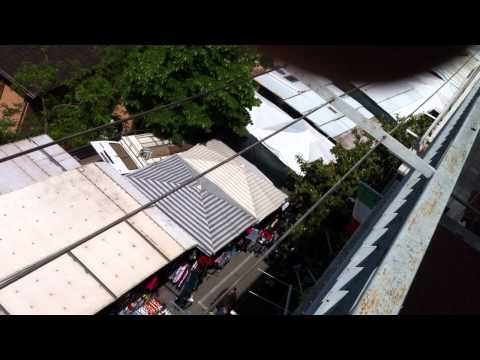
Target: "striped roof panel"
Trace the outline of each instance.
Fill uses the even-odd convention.
[[[256,221],[254,217],[235,204],[210,182],[203,180],[195,181],[163,199],[157,203],[157,207],[176,222],[198,241],[200,249],[208,254],[214,254]],[[182,183],[196,174],[177,154],[166,159],[151,165],[139,171],[127,175],[130,181],[140,189],[150,199],[156,198],[176,188]]]

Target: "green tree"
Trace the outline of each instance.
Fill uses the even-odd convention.
[[[393,178],[401,162],[383,146],[379,146],[341,185],[337,191],[331,195],[293,232],[290,241],[294,243],[302,242],[321,241],[324,237],[325,230],[332,231],[336,234],[331,238],[338,241],[338,249],[348,237],[343,228],[351,218],[353,203],[350,199],[355,197],[357,188],[360,181],[364,181],[381,193]],[[292,223],[311,206],[327,191],[374,145],[372,137],[355,130],[355,148],[347,150],[338,144],[331,150],[336,159],[335,163],[325,164],[320,160],[308,163],[298,158],[304,176],[291,175],[294,177],[294,188],[290,200],[290,216],[286,226]],[[418,140],[411,135],[407,134],[406,130],[410,129],[419,136],[423,135],[433,121],[427,116],[421,115],[410,118],[408,122],[399,119],[401,125],[393,135],[408,148],[412,148]],[[394,124],[382,124],[387,131],[392,129]]]
[[[2,144],[10,142],[15,140],[16,139],[15,134],[11,131],[8,128],[16,123],[9,120],[2,119],[2,121],[0,121],[0,144]]]
[[[97,65],[89,69],[79,69],[67,80],[60,80],[61,69],[72,64],[49,64],[47,56],[43,64],[25,64],[16,75],[16,79],[25,86],[39,89],[43,110],[31,116],[29,121],[35,124],[44,121],[44,129],[55,139],[111,121],[113,108],[119,104],[124,104],[130,113],[139,112],[211,90],[231,80],[245,80],[245,82],[232,84],[224,90],[216,93],[170,109],[150,114],[144,119],[147,128],[157,135],[169,138],[177,142],[202,140],[218,130],[243,134],[249,121],[248,108],[258,104],[254,97],[255,83],[249,76],[257,57],[237,46],[114,46],[103,48],[100,52],[100,59]],[[72,139],[66,146],[73,147],[82,145],[93,139],[110,138],[117,134],[114,128]],[[61,92],[51,92],[51,88],[63,88]]]
[[[254,97],[255,84],[250,74],[255,64],[256,57],[237,46],[157,46],[153,47],[135,47],[127,56],[124,69],[118,78],[122,101],[130,111],[137,112],[215,89],[233,80],[239,80],[243,82],[232,84],[226,89],[174,108],[146,116],[146,126],[160,136],[165,136],[178,141],[185,140],[192,141],[219,131],[232,131],[238,134],[245,134],[245,127],[249,122],[248,110],[258,104]]]

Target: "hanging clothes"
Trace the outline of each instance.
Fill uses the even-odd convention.
[[[258,237],[260,232],[258,229],[254,228],[250,228],[246,230],[247,234],[246,239],[252,241],[252,242],[257,240]]]
[[[188,264],[185,264],[181,266],[171,275],[173,275],[170,280],[171,280],[173,284],[176,284],[184,278],[188,272],[188,268],[189,268]]]
[[[181,276],[183,272],[186,267],[186,265],[183,265],[179,267],[173,272],[172,273],[169,278],[173,284],[177,283]]]
[[[261,233],[261,237],[268,241],[271,241],[273,238],[273,234],[267,230],[262,230]]]
[[[152,291],[158,286],[158,276],[154,275],[151,280],[147,283],[146,288],[147,290]]]
[[[191,271],[196,271],[199,265],[198,261],[196,260],[193,264],[191,268]]]
[[[178,288],[176,289],[181,289],[184,285],[189,276],[190,276],[191,272],[188,267],[187,267],[181,278],[179,280],[176,287]]]
[[[223,252],[219,257],[215,259],[215,263],[221,268],[222,268],[228,263],[230,259],[230,255],[229,252]]]
[[[207,256],[203,255],[198,260],[199,265],[202,266],[206,266],[206,267],[215,265],[215,260]]]

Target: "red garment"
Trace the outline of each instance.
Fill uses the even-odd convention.
[[[158,283],[158,277],[156,276],[154,276],[148,283],[146,286],[146,289],[151,291],[155,289],[157,287]]]
[[[261,235],[264,238],[269,241],[271,241],[273,237],[273,236],[270,232],[266,230],[262,230]]]
[[[206,267],[214,265],[215,263],[214,259],[211,258],[207,256],[201,256],[198,260],[199,265],[203,267],[206,266]]]
[[[252,233],[254,229],[252,227],[248,227],[250,228],[247,228],[246,232],[247,236],[251,234]]]

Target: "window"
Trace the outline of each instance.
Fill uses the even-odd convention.
[[[287,73],[282,69],[277,69],[276,71],[281,74],[284,75]]]
[[[143,149],[140,152],[140,156],[142,156],[145,160],[149,160],[150,159],[152,155],[152,151],[151,150]]]
[[[328,105],[328,109],[335,114],[339,113],[333,108],[329,106]]]
[[[287,75],[289,76],[285,76],[285,80],[286,79],[291,82],[298,82],[299,80],[295,77],[292,75]]]
[[[432,115],[435,119],[436,118],[439,116],[439,112],[434,109],[428,112],[431,116]]]

